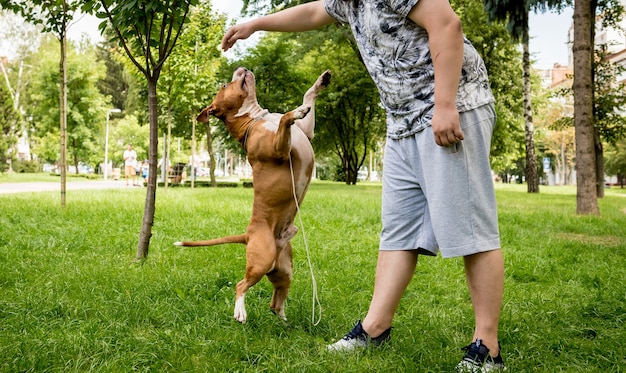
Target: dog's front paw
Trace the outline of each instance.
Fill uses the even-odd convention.
[[[310,106],[306,105],[301,105],[301,106],[294,110],[293,115],[294,113],[294,119],[301,119],[303,118],[310,112],[311,108]]]
[[[240,296],[236,301],[235,305],[234,314],[234,318],[238,321],[243,324],[245,324],[247,319],[247,314],[245,306],[245,298],[244,296]]]

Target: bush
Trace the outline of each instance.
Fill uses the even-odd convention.
[[[13,165],[13,170],[18,173],[34,173],[39,172],[40,166],[38,161],[21,161],[17,160],[12,163]]]

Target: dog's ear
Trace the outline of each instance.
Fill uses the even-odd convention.
[[[210,106],[202,110],[200,114],[198,115],[197,120],[198,122],[205,123],[209,121],[209,115],[212,115],[214,111],[214,109],[213,105]]]

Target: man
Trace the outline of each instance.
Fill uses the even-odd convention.
[[[129,186],[129,176],[133,176],[132,177],[133,186],[139,185],[136,182],[136,163],[137,155],[133,148],[131,144],[127,144],[127,148],[124,152],[123,157],[125,164],[125,173],[126,185]]]
[[[443,257],[463,257],[475,318],[474,336],[457,368],[461,371],[488,371],[504,369],[498,338],[498,325],[503,292],[504,267],[500,244],[495,197],[489,163],[490,142],[495,120],[494,102],[483,61],[469,41],[464,38],[460,21],[447,0],[326,0],[310,2],[231,27],[223,37],[222,48],[227,51],[238,39],[245,39],[258,30],[288,32],[313,30],[338,21],[350,25],[367,69],[376,84],[387,115],[387,136],[383,177],[382,228],[373,297],[366,317],[344,337],[327,348],[331,351],[350,351],[385,342],[389,339],[392,320],[403,293],[413,276],[419,255],[436,255],[439,250]]]

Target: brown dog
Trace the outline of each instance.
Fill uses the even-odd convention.
[[[180,246],[208,246],[229,243],[246,243],[246,269],[244,279],[237,284],[234,318],[242,323],[246,322],[245,296],[247,291],[266,274],[274,288],[270,309],[285,321],[284,305],[292,280],[292,248],[290,242],[298,230],[293,224],[295,216],[309,186],[314,165],[314,153],[310,143],[315,128],[314,104],[319,92],[330,83],[330,71],[324,72],[304,95],[303,105],[285,114],[269,113],[258,104],[256,96],[256,82],[253,74],[244,68],[239,68],[234,72],[232,81],[221,88],[211,105],[203,110],[198,117],[198,121],[207,122],[210,114],[223,121],[231,135],[238,140],[246,151],[253,175],[254,200],[251,220],[245,234],[204,241],[186,242],[176,242]]]

